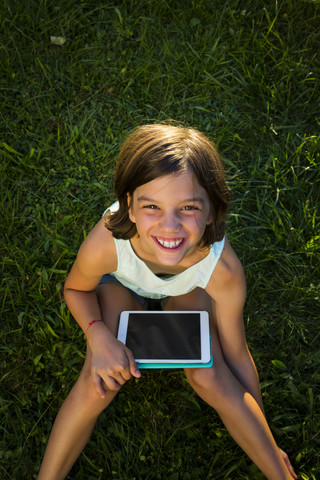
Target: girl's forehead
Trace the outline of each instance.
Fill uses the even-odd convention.
[[[189,171],[185,172],[177,172],[162,176],[140,186],[134,191],[134,196],[138,199],[143,196],[152,194],[153,197],[158,196],[174,195],[180,197],[193,198],[196,194],[197,198],[200,194],[204,200],[208,198],[207,192],[199,183],[197,178],[194,173]]]

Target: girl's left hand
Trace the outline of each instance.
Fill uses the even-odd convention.
[[[295,480],[298,478],[294,471],[294,470],[291,464],[288,456],[284,451],[279,448],[280,453],[291,475]]]

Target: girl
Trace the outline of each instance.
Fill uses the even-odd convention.
[[[243,269],[225,235],[225,219],[230,195],[225,183],[222,163],[216,149],[205,136],[193,129],[161,125],[145,125],[137,129],[127,140],[122,147],[116,167],[115,186],[118,202],[96,225],[81,246],[78,255],[65,284],[65,299],[72,314],[87,336],[87,355],[80,376],[64,403],[55,421],[40,471],[38,480],[57,480],[65,478],[88,440],[98,416],[110,403],[128,379],[141,376],[130,350],[115,338],[120,311],[146,309],[159,298],[164,310],[205,310],[209,312],[212,332],[213,368],[185,369],[186,376],[197,394],[216,410],[232,436],[269,480],[288,480],[296,477],[286,454],[277,447],[265,418],[256,370],[246,344],[242,314],[246,291]]]

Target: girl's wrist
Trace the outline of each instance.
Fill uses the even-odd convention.
[[[102,319],[95,319],[91,321],[90,321],[86,328],[86,330],[84,332],[84,337],[87,338],[87,334],[89,329],[95,324],[99,322],[102,322]]]
[[[99,321],[101,322],[96,322],[89,327],[86,337],[85,337],[90,348],[93,352],[97,347],[98,349],[102,345],[105,347],[108,343],[109,340],[114,340],[115,337],[110,330],[103,321]]]

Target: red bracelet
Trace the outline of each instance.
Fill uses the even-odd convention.
[[[87,328],[84,334],[85,338],[86,337],[88,329],[95,323],[97,322],[101,322],[103,320],[101,319],[94,319],[96,320],[92,320],[91,323],[90,321]]]

